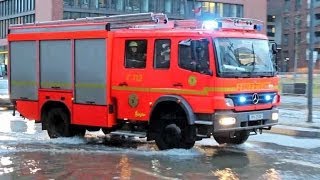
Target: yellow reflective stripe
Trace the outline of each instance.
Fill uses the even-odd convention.
[[[232,92],[236,91],[236,88],[232,87],[205,87],[201,90],[182,89],[168,88],[147,88],[133,87],[117,86],[113,86],[112,88],[113,90],[126,91],[146,92],[159,93],[176,93],[190,95],[207,95],[211,92]]]
[[[35,86],[38,84],[34,81],[11,81],[11,85],[14,86]]]
[[[0,54],[8,54],[8,51],[0,51]]]
[[[56,82],[41,82],[41,87],[49,88],[54,87],[60,87],[60,88],[62,87],[67,88],[71,88],[72,86],[72,84],[70,83]]]
[[[150,90],[150,88],[133,87],[119,86],[113,86],[112,89],[122,91],[129,91],[144,92],[149,92]]]
[[[100,89],[105,89],[106,87],[106,85],[104,84],[88,83],[76,83],[75,86],[77,88],[85,88]]]

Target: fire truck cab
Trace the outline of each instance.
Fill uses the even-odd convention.
[[[251,134],[268,130],[278,122],[278,107],[280,100],[278,89],[278,78],[271,58],[272,54],[267,37],[259,32],[261,27],[257,20],[238,18],[224,18],[203,22],[193,20],[177,21],[169,21],[164,14],[143,13],[138,14],[48,22],[11,26],[8,38],[10,59],[9,64],[10,98],[22,117],[41,123],[51,138],[76,136],[84,136],[86,131],[98,130],[102,129],[104,133],[119,136],[147,137],[147,140],[154,140],[160,150],[175,148],[192,148],[197,140],[213,137],[219,143],[240,144],[245,142]]]

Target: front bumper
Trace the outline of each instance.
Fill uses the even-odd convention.
[[[237,131],[246,130],[250,130],[265,129],[270,130],[272,126],[276,125],[278,124],[278,120],[272,120],[272,114],[275,113],[279,113],[278,109],[277,108],[273,108],[273,109],[266,110],[252,111],[245,112],[223,111],[218,111],[214,114],[211,117],[211,121],[207,121],[199,120],[194,123],[198,126],[199,132],[199,133],[204,135],[206,134],[208,135],[214,133],[232,132]],[[223,125],[219,123],[220,119],[225,118],[227,118],[226,117],[235,119],[235,123],[231,125]],[[258,118],[252,118],[252,116],[255,117],[260,117]]]
[[[213,120],[214,132],[236,131],[243,130],[257,129],[264,128],[271,128],[271,126],[276,125],[278,124],[278,120],[272,120],[272,114],[275,113],[279,113],[278,109],[276,108],[272,108],[274,109],[268,110],[255,111],[245,112],[222,111],[221,111],[214,114],[212,118]],[[225,117],[232,117],[236,119],[235,124],[231,125],[221,125],[219,121],[220,119]],[[253,115],[258,115],[262,118],[256,119],[251,119],[249,118]]]

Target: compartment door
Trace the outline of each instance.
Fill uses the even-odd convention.
[[[87,39],[85,40],[75,40],[75,102],[79,104],[86,104],[105,105],[107,104],[106,99],[106,39]]]
[[[10,72],[11,82],[10,95],[12,99],[36,100],[38,99],[37,78],[37,69],[36,71],[37,63],[37,58],[36,41],[22,41],[18,42],[10,42]]]

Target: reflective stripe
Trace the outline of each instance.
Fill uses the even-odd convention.
[[[84,88],[99,89],[105,89],[106,87],[106,85],[104,84],[87,83],[78,83],[74,85],[76,86],[74,87],[79,88]]]
[[[70,83],[54,82],[41,82],[41,87],[46,87],[46,88],[50,87],[48,88],[54,87],[71,88],[72,86],[72,84]]]
[[[38,84],[34,81],[11,81],[11,85],[14,86],[35,86]]]

